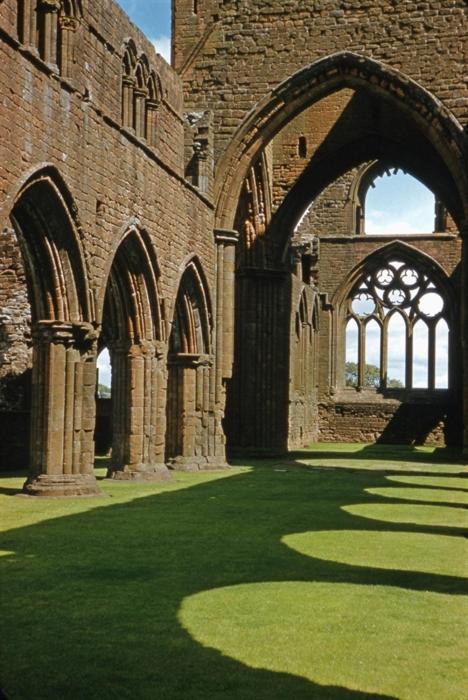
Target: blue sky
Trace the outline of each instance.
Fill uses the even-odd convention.
[[[118,0],[118,3],[128,15],[133,22],[137,25],[154,44],[158,52],[170,63],[171,10],[171,0]]]

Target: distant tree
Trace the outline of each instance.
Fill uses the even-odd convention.
[[[365,367],[364,386],[369,387],[378,388],[380,385],[380,370],[377,366],[370,364],[366,364]],[[345,378],[346,386],[357,386],[358,382],[358,367],[357,363],[351,362],[347,362],[345,365]],[[387,388],[404,388],[401,380],[391,378],[387,380]]]
[[[98,385],[97,394],[99,398],[104,398],[102,399],[111,398],[111,388],[103,384],[99,383]]]

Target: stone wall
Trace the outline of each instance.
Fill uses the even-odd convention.
[[[468,109],[465,98],[464,63],[466,32],[466,3],[462,0],[430,0],[419,4],[411,0],[276,0],[238,0],[228,3],[212,0],[199,3],[199,13],[194,15],[191,0],[175,0],[175,66],[184,80],[185,92],[189,105],[208,105],[215,113],[217,156],[223,151],[235,129],[251,108],[273,87],[303,67],[326,55],[345,50],[369,57],[392,66],[427,88],[451,110],[463,125],[468,120]]]
[[[72,22],[74,47],[66,73],[53,45],[47,61],[22,35],[16,0],[4,0],[0,5],[0,135],[0,291],[1,309],[0,328],[1,376],[22,373],[31,366],[30,305],[25,279],[31,274],[15,235],[10,217],[21,188],[36,173],[53,172],[69,195],[69,203],[85,263],[85,282],[89,292],[90,321],[99,332],[111,265],[121,240],[131,227],[145,233],[154,256],[165,341],[169,335],[180,278],[189,260],[196,258],[206,282],[207,303],[214,308],[215,299],[216,247],[213,234],[213,209],[205,195],[185,178],[184,125],[182,84],[178,76],[114,2],[85,3],[83,16]],[[145,136],[122,122],[123,56],[131,42],[137,59],[155,78],[158,88],[154,134]],[[11,413],[20,399],[1,389],[0,404]],[[2,454],[8,455],[8,432],[7,428],[2,441]],[[27,445],[27,412],[20,439]],[[60,42],[61,20],[59,15],[56,41]],[[220,433],[219,418],[211,432]],[[223,437],[213,439],[218,449]],[[8,419],[5,414],[1,425],[5,427]]]

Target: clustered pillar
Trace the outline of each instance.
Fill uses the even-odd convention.
[[[169,478],[169,473],[164,463],[165,414],[162,409],[165,403],[166,379],[166,359],[163,343],[150,341],[120,342],[112,344],[110,348],[114,381],[113,385],[112,404],[113,435],[112,460],[109,476],[119,479],[138,479],[155,480]]]
[[[96,345],[97,335],[92,325],[87,323],[72,323],[52,321],[40,321],[33,327],[33,392],[31,438],[31,473],[24,486],[25,492],[31,495],[60,496],[67,495],[93,495],[99,492],[93,472],[94,457],[95,393],[96,369]]]

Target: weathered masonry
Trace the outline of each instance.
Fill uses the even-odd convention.
[[[115,3],[84,0],[0,0],[0,461],[2,468],[31,467],[24,490],[37,495],[91,494],[99,492],[92,469],[102,424],[111,436],[111,478],[168,479],[172,470],[224,467],[227,454],[274,454],[320,439],[468,445],[468,253],[467,94],[466,81],[467,10],[465,0],[353,0],[173,0],[173,69],[161,58]],[[366,233],[366,198],[381,174],[401,170],[415,177],[435,195],[433,230],[383,236]],[[105,348],[112,365],[112,390],[104,411],[98,393],[96,359]],[[397,382],[390,375],[397,336],[403,373]],[[423,346],[424,382],[415,370]]]

